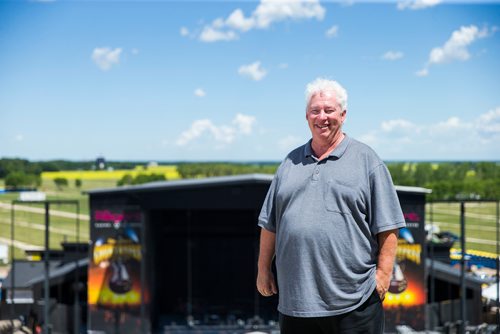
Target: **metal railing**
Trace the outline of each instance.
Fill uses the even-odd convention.
[[[451,257],[452,263],[455,262],[460,268],[460,311],[459,332],[464,334],[468,321],[467,317],[466,284],[465,280],[467,269],[479,269],[480,265],[491,269],[488,274],[493,274],[496,285],[496,298],[495,302],[496,310],[495,322],[497,327],[497,333],[500,333],[500,258],[500,200],[462,200],[460,201],[432,201],[427,203],[426,213],[431,235],[445,235],[449,238],[457,238],[454,246],[458,244],[460,248],[452,248]],[[435,300],[435,279],[432,275],[429,286],[429,303],[432,304]],[[433,252],[434,242],[430,242],[431,271],[432,273],[434,263]],[[470,265],[475,262],[475,268]],[[476,265],[483,260],[482,264]]]
[[[44,271],[44,286],[43,290],[44,294],[43,313],[43,334],[49,334],[51,330],[49,311],[50,301],[50,249],[50,236],[51,232],[50,225],[50,205],[75,205],[75,213],[76,243],[80,242],[80,203],[76,200],[53,200],[33,201],[13,200],[11,203],[11,230],[10,255],[11,269],[10,273],[11,281],[10,293],[11,297],[11,314],[12,318],[17,316],[15,309],[16,303],[15,294],[16,296],[16,287],[15,242],[16,212],[16,205],[30,206],[37,205],[43,205],[44,215],[44,249],[43,253]],[[75,333],[79,333],[79,316],[78,309],[79,301],[78,290],[75,288],[74,299],[74,329]],[[78,271],[78,258],[75,261],[76,270]],[[77,276],[75,276],[75,287],[78,286]]]

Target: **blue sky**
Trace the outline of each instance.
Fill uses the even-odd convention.
[[[372,146],[384,160],[500,160],[500,1],[475,2],[427,0],[391,2],[347,1],[340,2],[304,1],[189,1],[0,1],[0,157],[20,157],[34,160],[61,159],[82,160],[102,155],[111,160],[199,161],[203,160],[258,161],[279,161],[292,149],[310,139],[304,112],[304,90],[307,83],[320,76],[338,80],[349,93],[347,120],[344,127],[346,133]]]

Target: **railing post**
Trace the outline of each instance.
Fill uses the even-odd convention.
[[[44,334],[49,334],[50,332],[49,306],[50,298],[49,270],[49,246],[50,248],[49,241],[49,209],[50,207],[49,202],[45,201],[45,240],[44,263],[45,272],[44,289],[44,324],[43,328],[44,330]]]
[[[461,293],[460,306],[460,312],[461,320],[460,333],[465,334],[466,318],[466,296],[465,273],[465,256],[466,252],[465,243],[465,204],[462,200],[460,203],[460,213],[461,245],[461,265],[460,288]]]
[[[500,243],[499,245],[500,239],[500,222],[499,218],[500,214],[500,200],[497,200],[496,205],[496,285],[496,314],[496,328],[497,326],[496,333],[499,334],[500,332]]]

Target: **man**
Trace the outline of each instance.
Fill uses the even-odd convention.
[[[272,260],[275,254],[279,291],[280,326],[282,334],[347,333],[382,333],[384,326],[382,301],[389,287],[396,250],[398,229],[406,225],[390,175],[385,165],[373,150],[342,132],[342,127],[347,111],[347,92],[337,82],[323,79],[317,79],[307,86],[306,93],[307,102],[306,117],[312,137],[309,142],[289,153],[278,169],[268,192],[259,217],[261,232],[258,266],[257,289],[264,296],[270,296],[279,292],[271,269]]]

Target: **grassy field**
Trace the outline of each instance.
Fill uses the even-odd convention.
[[[50,247],[56,249],[61,249],[61,241],[76,241],[78,236],[79,240],[86,242],[89,238],[89,227],[88,214],[89,212],[88,195],[83,192],[91,189],[115,187],[117,180],[110,179],[92,180],[83,180],[80,188],[75,187],[74,181],[69,183],[69,186],[58,189],[52,180],[48,179],[44,179],[39,191],[46,192],[48,200],[78,200],[80,207],[80,214],[84,216],[79,219],[79,229],[77,232],[76,206],[67,204],[61,205],[51,205],[50,209],[61,212],[74,214],[76,217],[63,217],[56,212],[50,215]],[[39,204],[20,204],[15,206],[15,219],[14,238],[16,242],[14,249],[14,254],[16,258],[25,258],[25,249],[31,249],[35,247],[40,247],[44,245],[45,218],[43,211],[44,207]],[[10,242],[11,236],[11,201],[19,198],[19,193],[7,193],[5,194],[0,194],[0,243],[5,243]],[[37,209],[41,212],[32,212],[25,210]],[[0,187],[3,187],[3,180],[0,180]]]
[[[485,251],[491,253],[497,253],[496,245],[497,239],[496,233],[497,223],[496,203],[490,202],[481,203],[477,202],[465,202],[465,227],[466,249],[471,249]],[[428,204],[426,208],[426,221],[428,224],[432,222],[439,227],[441,231],[449,231],[460,236],[460,203],[440,203]],[[455,242],[454,248],[460,248],[459,242]],[[432,211],[432,220],[431,217],[431,209]]]

